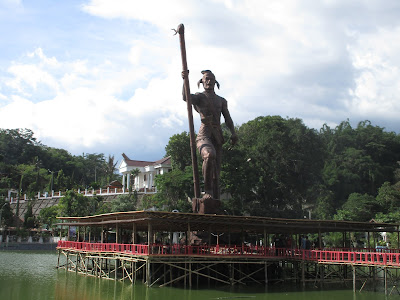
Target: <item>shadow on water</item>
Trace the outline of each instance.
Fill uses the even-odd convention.
[[[199,288],[185,289],[181,287],[147,288],[141,281],[133,285],[129,282],[122,282],[83,276],[61,270],[57,272],[57,282],[55,288],[56,299],[74,300],[83,299],[88,300],[97,299],[106,300],[110,299],[114,300],[125,299],[155,300],[157,299],[168,300],[189,299],[187,300],[221,299],[234,299],[295,300],[315,300],[319,299],[328,300],[361,300],[400,299],[400,296],[395,295],[388,298],[382,293],[365,292],[353,294],[351,288],[347,287],[341,287],[337,285],[320,289],[310,286],[304,289],[292,284],[284,284],[273,286],[267,288],[258,286],[235,287],[225,286],[219,286],[211,288]]]
[[[279,284],[271,285],[267,288],[260,286],[218,286],[199,288],[185,289],[181,287],[148,288],[140,281],[133,285],[129,281],[123,282],[103,279],[81,275],[56,269],[57,257],[56,252],[33,252],[1,251],[0,256],[0,299],[22,300],[41,300],[46,299],[69,300],[160,300],[178,300],[182,299],[193,300],[218,299],[228,299],[299,300],[379,300],[387,299],[400,300],[400,295],[385,296],[383,292],[358,292],[353,294],[351,287],[332,286],[321,289],[311,286],[304,289],[294,284]]]

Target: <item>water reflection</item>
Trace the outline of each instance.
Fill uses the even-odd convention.
[[[313,288],[306,290],[296,290],[296,286],[291,284],[283,285],[270,285],[267,290],[263,286],[243,287],[235,286],[223,286],[199,289],[186,289],[175,287],[155,288],[148,288],[140,281],[133,285],[129,281],[123,282],[90,277],[56,269],[57,257],[56,252],[44,252],[40,253],[30,252],[16,252],[0,251],[0,300],[25,300],[29,299],[36,300],[50,299],[69,300],[170,300],[238,299],[285,300],[338,300],[381,300],[385,299],[400,300],[400,295],[393,295],[387,298],[381,293],[366,292],[353,294],[350,286],[348,289],[323,291]]]

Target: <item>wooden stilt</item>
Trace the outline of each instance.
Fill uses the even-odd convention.
[[[191,289],[192,285],[192,264],[190,260],[189,262],[189,286]]]
[[[147,260],[146,263],[146,285],[149,286],[150,286],[151,282],[149,281],[151,281],[150,266],[150,260]]]
[[[117,276],[118,266],[118,260],[119,259],[115,258],[115,272],[114,276],[115,282],[117,280]]]
[[[208,289],[210,286],[210,278],[211,278],[210,274],[210,270],[211,269],[207,268],[207,277],[206,275],[207,279]]]
[[[65,268],[66,272],[67,272],[69,268],[69,252],[67,252],[67,256],[66,269]]]
[[[79,259],[79,257],[77,254],[76,259],[76,263],[75,272],[77,275],[78,271],[78,267],[79,261],[78,263]]]
[[[186,283],[187,275],[187,265],[185,261],[184,266],[184,285],[185,289],[186,287],[187,281]]]
[[[60,256],[61,250],[58,250],[58,255],[57,264],[57,268],[59,268],[60,262]]]
[[[268,285],[268,265],[266,260],[264,263],[264,269],[265,281],[265,285]]]
[[[197,275],[196,284],[197,289],[199,286],[199,274],[195,274]],[[196,264],[196,268],[198,269],[198,264]]]
[[[173,275],[172,266],[168,266],[170,267],[170,282],[173,282]],[[166,284],[165,282],[164,284]]]
[[[134,276],[133,274],[134,281],[133,279],[134,283],[136,283],[137,275],[137,263],[138,262],[134,261]]]
[[[375,292],[376,290],[376,269],[377,268],[373,267],[373,288]]]
[[[388,268],[384,267],[384,285],[385,295],[386,297],[388,293],[387,286],[387,269]]]
[[[164,267],[163,274],[165,275],[164,278],[164,285],[166,281],[166,273],[167,275],[166,270],[166,266],[167,265],[163,264],[163,269]]]

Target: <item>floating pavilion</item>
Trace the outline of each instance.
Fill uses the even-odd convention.
[[[304,285],[308,281],[328,282],[334,279],[342,281],[352,280],[355,291],[357,280],[363,280],[365,285],[368,280],[375,282],[378,271],[383,270],[385,286],[387,286],[387,269],[400,267],[400,247],[384,251],[374,248],[354,248],[349,241],[350,233],[363,233],[370,244],[370,239],[376,239],[376,233],[387,232],[396,233],[399,242],[399,224],[329,220],[287,219],[250,216],[237,216],[151,211],[132,211],[81,217],[60,217],[60,226],[68,228],[66,241],[60,241],[58,245],[58,267],[69,271],[108,279],[123,280],[127,279],[134,283],[140,279],[148,286],[182,284],[189,287],[203,282],[228,284],[232,285],[253,283],[266,284],[274,280],[294,280]],[[323,248],[323,233],[342,232],[342,247],[333,249]],[[301,248],[301,236],[309,234],[318,236],[317,243],[312,250]],[[292,241],[290,246],[271,246],[277,237],[288,237]],[[75,228],[75,236],[70,235],[71,228]]]

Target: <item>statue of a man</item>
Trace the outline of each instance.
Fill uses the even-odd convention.
[[[232,145],[236,144],[238,138],[235,131],[234,125],[228,110],[227,101],[223,98],[215,94],[214,89],[215,83],[219,89],[219,84],[216,80],[215,75],[209,70],[202,71],[203,77],[198,81],[198,86],[202,83],[205,91],[201,93],[191,94],[191,99],[193,106],[200,116],[201,120],[201,125],[196,140],[196,146],[203,160],[202,170],[204,181],[204,194],[203,199],[211,199],[220,200],[220,192],[219,179],[221,167],[222,146],[224,142],[220,121],[221,113],[224,116],[225,122],[231,133],[231,141]],[[189,72],[182,72],[183,79]],[[186,100],[185,95],[183,92],[183,99]]]

